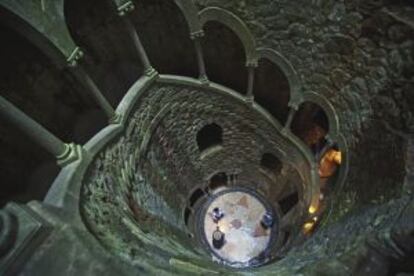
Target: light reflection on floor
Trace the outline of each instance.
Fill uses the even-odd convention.
[[[270,241],[270,236],[271,230],[263,228],[260,223],[263,216],[266,212],[265,206],[255,197],[249,193],[237,191],[233,191],[219,196],[212,202],[208,208],[204,221],[204,229],[206,238],[212,250],[222,259],[228,262],[245,263],[259,255],[267,248]],[[212,242],[212,237],[213,233],[218,227],[225,235],[225,243],[223,247],[219,249],[214,248]],[[224,213],[224,217],[216,224],[212,217],[213,209],[219,207]]]

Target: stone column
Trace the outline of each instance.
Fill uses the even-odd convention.
[[[56,157],[59,165],[63,166],[73,161],[78,159],[78,151],[74,150],[77,148],[72,144],[70,145],[63,142],[38,123],[25,114],[4,98],[0,96],[0,116],[1,116],[10,122],[29,137],[37,143],[47,151]]]
[[[413,196],[414,192],[414,134],[410,134],[412,135],[407,135],[406,154],[405,166],[406,174],[404,181],[404,185],[403,188],[405,192]]]
[[[130,18],[128,17],[129,13],[133,11],[135,8],[134,4],[130,1],[123,1],[115,0],[115,4],[117,5],[118,15],[122,17],[128,33],[132,40],[144,68],[144,74],[149,77],[153,76],[157,74],[157,72],[152,66],[149,59],[144,47],[135,28],[132,23]]]
[[[247,98],[251,100],[252,102],[254,99],[254,86],[255,70],[257,66],[257,63],[249,63],[251,64],[247,64],[248,73],[247,92],[246,94]]]
[[[78,81],[82,83],[88,90],[89,93],[91,93],[94,99],[102,110],[106,113],[110,123],[115,123],[119,121],[114,109],[109,103],[103,95],[100,90],[95,83],[90,77],[86,71],[79,65],[80,60],[83,58],[84,54],[79,47],[76,47],[71,55],[67,60],[67,64],[71,70],[70,71]]]
[[[115,111],[114,109],[103,95],[99,88],[98,88],[96,84],[91,78],[87,72],[80,66],[75,67],[77,68],[73,68],[73,71],[72,71],[74,75],[78,80],[80,82],[86,87],[100,107],[105,113],[109,119],[110,123],[116,121],[116,117]]]
[[[155,69],[152,66],[149,59],[144,47],[139,37],[137,32],[130,19],[129,19],[127,15],[122,17],[128,32],[132,40],[137,51],[144,68],[144,74],[147,76],[152,76],[156,74],[157,73]]]
[[[290,128],[293,121],[295,115],[298,110],[298,107],[295,105],[290,107],[288,117],[283,129],[282,132],[285,133],[288,131],[290,131]]]
[[[201,44],[201,41],[204,36],[204,32],[201,30],[197,32],[195,32],[190,34],[191,39],[194,41],[195,51],[196,49],[197,61],[199,69],[199,80],[204,83],[208,83],[208,78],[207,76],[205,64],[204,57]]]

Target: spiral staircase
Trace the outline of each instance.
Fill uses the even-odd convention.
[[[47,177],[35,178],[28,191],[45,191],[25,204],[9,202],[0,213],[0,274],[11,275],[120,275],[141,274],[151,275],[270,274],[281,275],[331,273],[339,265],[345,275],[375,275],[389,257],[406,260],[411,249],[404,247],[412,233],[413,206],[410,193],[412,154],[412,139],[408,138],[405,182],[408,192],[400,198],[354,214],[337,224],[336,214],[344,186],[351,171],[351,149],[345,124],[348,114],[321,93],[311,91],[302,86],[302,77],[281,51],[258,44],[248,25],[233,12],[220,7],[196,5],[192,0],[99,1],[61,0],[21,1],[1,0],[1,29],[7,38],[2,56],[7,62],[2,71],[11,67],[9,88],[26,89],[32,86],[34,93],[26,96],[24,91],[1,91],[0,114],[5,123],[5,140],[22,146],[25,156],[40,156],[15,163],[29,171],[39,162],[48,161]],[[230,261],[211,248],[205,231],[209,205],[223,195],[240,192],[257,199],[272,213],[274,220],[266,250],[246,261]],[[323,189],[318,171],[324,151],[332,148],[342,153],[341,164]],[[307,135],[316,124],[323,132],[317,151],[307,140]],[[41,83],[18,83],[18,74],[24,72]],[[354,239],[346,236],[355,222],[359,225]],[[50,164],[52,155],[60,168]],[[45,179],[55,178],[50,187]],[[11,161],[13,153],[4,153]],[[381,215],[388,212],[388,216],[380,220]]]

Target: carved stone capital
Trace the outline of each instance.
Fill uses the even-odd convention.
[[[110,124],[120,124],[122,121],[122,115],[118,113],[115,113],[114,115],[109,121]]]
[[[82,158],[82,153],[83,151],[82,146],[71,143],[72,144],[65,144],[65,151],[61,155],[56,157],[57,158],[57,162],[59,166],[63,167],[69,164],[79,160]]]
[[[289,136],[291,132],[289,127],[287,126],[286,126],[282,128],[281,133],[285,136]]]
[[[250,95],[246,95],[244,99],[247,104],[252,105],[254,104],[254,96]]]
[[[299,109],[299,107],[303,101],[301,98],[297,97],[292,99],[291,99],[288,104],[289,107],[295,111],[298,111]]]
[[[198,31],[190,33],[190,37],[192,40],[199,39],[203,37],[204,37],[205,34],[203,30],[199,30],[201,31]]]
[[[129,1],[119,6],[118,7],[117,9],[118,13],[120,16],[124,16],[128,13],[134,10],[135,8],[135,6],[132,1]]]
[[[155,76],[159,74],[158,73],[153,67],[149,67],[151,68],[146,69],[144,73],[146,75],[144,76],[150,77],[150,78]]]
[[[258,60],[256,59],[250,59],[252,60],[248,60],[246,63],[246,67],[251,68],[257,68],[258,66]]]
[[[67,59],[67,64],[71,67],[76,67],[78,63],[78,62],[84,55],[84,53],[82,51],[79,47],[76,47]]]
[[[201,77],[200,75],[199,80],[203,86],[209,86],[210,82],[207,76],[205,75],[202,76]]]

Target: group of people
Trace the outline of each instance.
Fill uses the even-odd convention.
[[[327,133],[324,129],[317,125],[314,125],[307,133],[304,138],[305,141],[315,155],[319,163],[319,169],[318,171],[320,179],[320,200],[323,201],[328,189],[328,181],[334,176],[342,162],[342,153],[332,145],[327,144],[325,138]],[[225,213],[218,207],[215,207],[212,211],[211,216],[214,223],[217,224],[216,229],[212,235],[212,243],[215,249],[219,250],[225,245],[225,233],[219,229],[219,221],[225,217]],[[269,229],[273,226],[274,222],[273,216],[270,212],[266,212],[263,216],[260,222],[261,227],[265,230]]]
[[[304,139],[318,160],[319,162],[319,173],[321,189],[321,200],[323,200],[325,193],[327,189],[327,183],[330,178],[335,175],[336,172],[341,164],[342,160],[342,156],[341,152],[333,146],[326,143],[325,136],[327,135],[327,131],[315,123],[308,131],[305,136]]]
[[[304,141],[308,144],[319,163],[319,167],[318,172],[320,180],[320,188],[319,201],[322,203],[325,201],[325,196],[329,191],[330,185],[328,185],[330,181],[337,171],[342,162],[342,153],[332,144],[327,142],[325,138],[328,132],[316,124],[311,128],[310,128],[304,138]],[[318,216],[323,213],[327,204],[321,204],[316,212],[310,220],[304,224],[304,231],[307,235],[312,232],[319,221]]]
[[[224,246],[225,242],[225,233],[221,231],[219,225],[218,226],[219,221],[223,219],[225,215],[225,214],[219,207],[215,207],[212,211],[211,216],[214,223],[217,224],[216,229],[212,234],[212,244],[215,249],[219,250]],[[263,216],[260,222],[261,227],[266,230],[271,228],[274,224],[274,220],[273,216],[270,212],[266,212]]]

